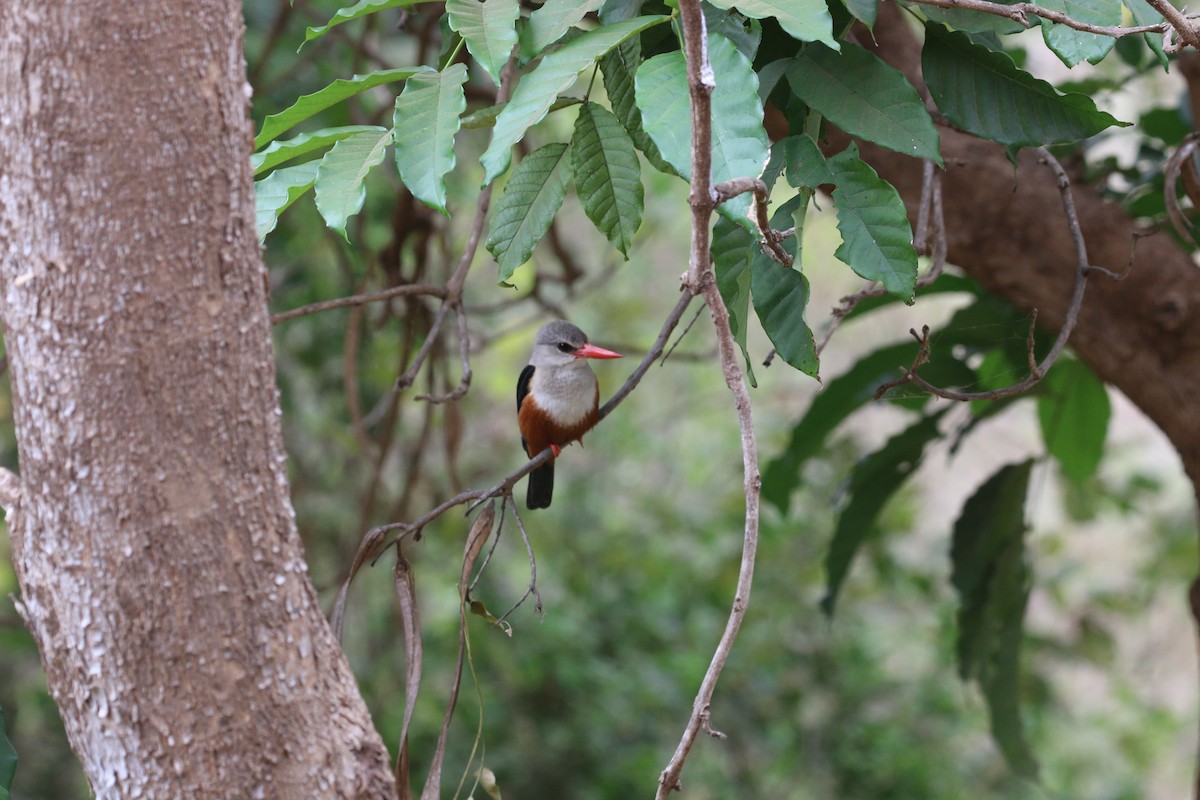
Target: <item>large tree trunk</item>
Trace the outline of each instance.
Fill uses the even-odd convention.
[[[350,798],[395,796],[387,755],[311,588],[288,494],[261,259],[255,237],[248,157],[251,137],[242,46],[241,4],[235,0],[80,1],[2,0],[0,12],[0,308],[11,373],[20,463],[20,501],[9,521],[23,614],[35,637],[71,743],[98,797]]]

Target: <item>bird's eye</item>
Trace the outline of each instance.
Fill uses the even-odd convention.
[[[565,342],[560,342],[557,346],[558,350],[565,353],[571,353],[574,349],[569,343]]]

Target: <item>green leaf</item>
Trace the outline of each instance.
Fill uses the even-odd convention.
[[[826,558],[827,590],[820,603],[823,611],[829,616],[833,615],[840,589],[861,544],[873,533],[876,521],[885,504],[916,469],[929,442],[940,437],[937,425],[945,410],[925,417],[904,431],[894,436],[879,450],[867,456],[856,465],[849,482],[849,501],[840,515]]]
[[[960,597],[957,650],[959,673],[964,680],[977,679],[988,705],[993,736],[1012,768],[1025,777],[1036,779],[1037,763],[1025,739],[1018,704],[1020,648],[1023,618],[1028,598],[1030,577],[1024,554],[1025,504],[1033,461],[1003,467],[966,501],[954,528],[951,551],[952,581]]]
[[[850,134],[868,140],[899,153],[942,163],[938,134],[922,100],[904,75],[861,47],[847,42],[839,53],[819,44],[803,48],[787,71],[792,92],[810,107]]]
[[[546,233],[564,198],[570,173],[569,168],[570,161],[568,144],[553,143],[544,146],[526,156],[514,171],[507,184],[492,219],[486,246],[498,263],[500,282],[506,282],[518,268],[528,260],[536,244]]]
[[[466,103],[463,85],[468,78],[466,66],[458,62],[437,74],[412,76],[396,100],[393,120],[395,128],[395,162],[402,180],[416,198],[437,211],[447,215],[445,175],[452,171],[456,162],[454,141]]]
[[[643,16],[587,32],[544,57],[534,70],[521,80],[508,103],[497,116],[492,139],[481,159],[485,172],[483,186],[487,185],[507,169],[511,159],[511,147],[523,137],[526,130],[544,117],[559,94],[573,83],[580,72],[622,41],[670,18],[665,16]]]
[[[712,180],[715,184],[737,177],[756,177],[761,174],[768,158],[769,146],[763,126],[763,108],[757,93],[757,78],[749,61],[726,38],[713,34],[708,38],[710,60],[717,82],[712,98]],[[635,80],[637,105],[641,111],[644,126],[665,160],[686,180],[690,177],[691,124],[684,56],[680,51],[675,51],[650,58],[638,69]],[[748,217],[752,197],[747,193],[726,201],[718,210],[748,229],[753,226]]]
[[[347,220],[361,210],[366,194],[364,182],[368,172],[382,162],[393,135],[390,129],[381,134],[374,132],[357,134],[337,142],[320,161],[317,171],[315,190],[315,199],[318,210],[329,228],[339,233],[348,240],[345,228]]]
[[[627,39],[608,52],[600,62],[605,89],[613,112],[620,120],[636,146],[656,169],[667,174],[677,175],[676,171],[662,157],[653,141],[644,129],[641,114],[636,104],[634,76],[641,60],[640,38],[635,36]]]
[[[599,17],[602,24],[606,25],[633,18],[641,14],[641,9],[646,0],[606,0],[599,12]]]
[[[835,184],[837,179],[815,141],[806,135],[793,135],[779,141],[774,146],[780,148],[786,169],[786,178],[789,185],[796,188],[806,188],[815,189],[822,185]]]
[[[593,103],[586,103],[581,108],[575,124],[572,142],[574,180],[577,194],[587,216],[620,252],[627,258],[632,239],[641,225],[643,208],[643,189],[638,158],[632,142],[619,121],[611,112]]]
[[[857,146],[852,143],[847,149],[827,161],[837,184],[833,196],[837,211],[838,225],[843,241],[834,254],[864,279],[880,281],[887,291],[910,303],[914,294],[917,269],[917,257],[911,243],[912,235],[903,203],[894,187],[879,178],[871,167],[859,158]]]
[[[352,6],[340,8],[325,25],[307,28],[304,41],[300,47],[309,42],[322,36],[332,28],[343,23],[392,7],[404,7],[414,5],[425,0],[360,0]]]
[[[1011,146],[1038,145],[1075,141],[1091,136],[1113,125],[1128,125],[1097,109],[1090,97],[1076,93],[1060,94],[1050,85],[1017,68],[1007,54],[994,52],[975,44],[964,34],[947,30],[939,25],[926,25],[926,37],[922,59],[922,69],[928,88],[941,111],[957,125],[979,136]]]
[[[500,82],[500,73],[517,42],[516,21],[520,15],[519,0],[488,0],[484,3],[477,0],[447,0],[445,6],[451,29],[462,36],[470,53],[492,78],[497,87]]]
[[[317,177],[318,163],[314,161],[296,166],[278,169],[265,178],[255,183],[255,191],[256,231],[261,245],[269,233],[273,231],[277,224],[279,216],[297,199],[313,187]]]
[[[376,86],[407,79],[415,74],[434,71],[427,66],[412,68],[403,68],[373,72],[366,75],[356,75],[349,79],[339,79],[315,93],[302,96],[284,111],[266,117],[259,132],[254,141],[254,147],[259,148],[296,124],[339,102]]]
[[[917,349],[916,343],[906,343],[885,348],[863,357],[846,372],[829,382],[816,394],[810,407],[793,429],[786,449],[768,464],[764,473],[762,488],[763,497],[785,515],[789,512],[791,494],[799,485],[801,471],[809,459],[824,451],[826,438],[851,414],[864,405],[872,401],[875,390],[885,383],[896,378],[903,368],[911,364]]]
[[[791,366],[813,377],[818,378],[819,365],[812,333],[807,324],[805,316],[809,295],[809,285],[806,277],[797,269],[785,267],[766,255],[755,240],[751,263],[751,288],[755,311],[764,329],[780,357]],[[779,208],[772,218],[771,227],[778,230],[793,226],[793,214],[806,212],[807,195],[798,195]],[[783,243],[793,257],[797,256],[796,239],[792,237]]]
[[[746,16],[757,19],[774,17],[785,31],[795,39],[806,42],[819,41],[836,50],[839,46],[833,35],[832,18],[824,0],[709,0],[715,7],[726,9],[735,8]]]
[[[1094,64],[1103,59],[1115,46],[1116,40],[1112,37],[1077,30],[1068,26],[1042,19],[1042,31],[1046,45],[1070,68],[1084,61]],[[1046,0],[1041,5],[1048,10],[1059,11],[1077,20],[1101,26],[1116,26],[1122,24],[1122,0]]]
[[[746,365],[747,378],[751,386],[757,387],[747,343],[747,334],[749,319],[749,304],[751,293],[751,276],[750,263],[758,242],[745,228],[724,217],[719,217],[713,229],[710,248],[717,286],[729,315],[731,333],[741,349]]]
[[[1134,24],[1138,26],[1155,25],[1161,23],[1165,18],[1145,0],[1125,0],[1124,4],[1131,14]],[[1144,34],[1144,39],[1147,45],[1155,55],[1164,71],[1168,71],[1169,61],[1163,49],[1164,34]]]
[[[845,5],[849,12],[869,29],[873,28],[878,16],[878,10],[879,0],[846,0]]]
[[[1039,387],[1042,391],[1037,400],[1038,414],[1042,435],[1048,451],[1060,464],[1065,475],[1073,481],[1081,482],[1094,475],[1102,459],[1111,411],[1110,401],[1104,385],[1087,366],[1078,361],[1061,359],[1049,370]]]
[[[702,9],[708,33],[716,33],[730,40],[747,59],[753,61],[762,37],[761,23],[756,19],[748,18],[736,11],[718,8],[708,3],[702,3]]]
[[[980,11],[969,10],[964,8],[946,8],[931,6],[924,6],[922,11],[927,20],[944,25],[961,32],[998,36],[1011,34],[1025,30],[1024,26],[1010,18]],[[1001,4],[1010,5],[1010,1]]]
[[[7,800],[15,774],[17,755],[6,734],[3,710],[0,708],[0,800]]]
[[[531,60],[559,39],[588,13],[597,10],[605,0],[549,0],[530,14],[528,25],[524,26],[519,34],[521,58],[525,61]]]
[[[322,129],[314,132],[301,134],[289,140],[276,140],[261,151],[251,156],[251,164],[256,176],[282,163],[313,151],[323,148],[351,135],[372,131],[381,132],[386,129],[378,126],[357,125]]]

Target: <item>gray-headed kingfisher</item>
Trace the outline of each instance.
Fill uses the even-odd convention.
[[[538,330],[528,365],[521,371],[516,392],[519,427],[525,452],[531,458],[550,447],[556,459],[562,446],[579,439],[598,422],[598,382],[586,359],[620,359],[620,354],[589,344],[586,334],[576,326],[566,321],[551,321]],[[529,473],[526,504],[529,509],[545,508],[551,505],[554,477],[554,461],[552,460]]]

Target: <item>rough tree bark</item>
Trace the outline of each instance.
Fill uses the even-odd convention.
[[[20,464],[20,499],[9,522],[23,614],[35,638],[70,740],[98,797],[358,798],[395,796],[387,755],[310,585],[288,494],[261,258],[255,237],[249,159],[251,133],[242,45],[242,5],[235,0],[156,0],[133,7],[117,0],[5,0],[0,7],[0,312],[11,372]]]

